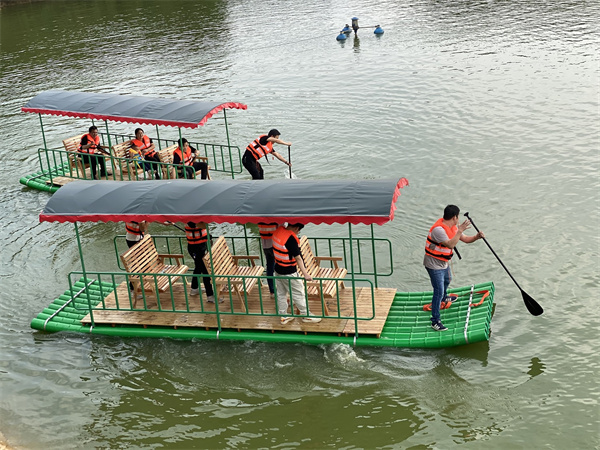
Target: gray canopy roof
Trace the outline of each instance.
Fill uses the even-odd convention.
[[[40,221],[77,222],[110,222],[125,221],[176,222],[251,223],[270,222],[311,223],[316,224],[325,223],[382,224],[393,219],[396,198],[400,195],[400,188],[409,184],[405,178],[377,180],[339,180],[335,181],[307,180],[272,180],[249,181],[217,180],[211,181],[189,180],[111,181],[76,181],[63,186],[51,198],[40,215]]]
[[[146,124],[192,128],[204,125],[211,116],[226,108],[247,109],[247,105],[235,102],[215,102],[188,100],[182,100],[102,93],[94,93],[59,90],[49,90],[39,94],[22,107],[22,111],[43,114],[112,121],[141,124]]]

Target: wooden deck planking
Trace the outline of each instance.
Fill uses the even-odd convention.
[[[86,178],[75,178],[60,176],[53,176],[51,181],[50,179],[46,180],[46,184],[49,185],[63,186],[71,182],[81,180],[93,180],[91,173],[91,168],[86,168]],[[105,177],[101,178],[101,180],[113,180],[113,175],[108,175]],[[128,181],[127,174],[123,175],[123,181]],[[116,176],[118,181],[120,181],[119,174],[118,172]],[[130,180],[135,181],[134,175]]]
[[[207,303],[203,295],[203,309],[201,309],[200,296],[190,296],[189,308],[191,312],[186,311],[185,298],[182,283],[175,283],[173,287],[173,302],[169,291],[159,295],[163,312],[155,310],[151,311],[94,310],[95,324],[183,327],[217,328],[217,318],[215,314],[202,314],[201,311],[214,312],[217,306]],[[337,299],[326,299],[331,318],[325,318],[319,323],[303,323],[300,317],[285,325],[281,325],[279,316],[261,316],[258,288],[246,297],[250,315],[230,315],[232,302],[235,311],[241,313],[238,299],[234,292],[231,297],[226,296],[224,302],[219,304],[219,311],[224,313],[221,317],[221,327],[225,329],[252,330],[286,331],[320,333],[353,334],[355,329],[353,320],[334,318],[337,313]],[[389,312],[396,290],[381,288],[375,290],[375,302],[376,314],[374,320],[359,320],[359,334],[368,335],[380,335]],[[371,290],[363,287],[357,287],[357,309],[359,316],[366,317],[372,315]],[[340,291],[341,315],[353,316],[352,289],[347,288]],[[269,296],[268,286],[261,286],[264,314],[276,314],[276,300]],[[116,288],[121,308],[130,308],[127,285],[125,281]],[[319,299],[309,298],[309,309],[313,314],[321,315],[321,304]],[[146,294],[147,308],[157,309],[156,298],[150,294]],[[105,300],[106,308],[116,308],[115,294],[111,293]],[[82,324],[90,324],[89,314],[82,320]],[[143,307],[143,300],[138,300],[138,307]],[[173,303],[176,309],[183,312],[173,312]]]

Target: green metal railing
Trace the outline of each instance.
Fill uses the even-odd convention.
[[[188,178],[187,171],[181,171],[182,166],[173,164],[161,163],[150,161],[142,161],[151,168],[146,171],[133,159],[110,156],[96,156],[99,158],[104,158],[107,171],[107,179],[119,181],[132,181],[154,179],[154,172],[159,171],[161,178],[165,179],[178,178]],[[64,177],[85,180],[92,180],[85,170],[79,170],[78,167],[86,167],[78,153],[57,149],[46,149],[40,148],[38,151],[38,160],[41,168],[49,177],[51,182],[58,177]],[[100,168],[97,166],[97,172],[99,177]],[[196,178],[195,173],[191,178]]]
[[[78,165],[85,169],[85,165],[82,159],[82,155],[59,148],[45,148],[38,148],[38,161],[42,172],[48,175],[51,183],[54,177],[63,177],[78,179],[91,179],[84,170],[79,172]],[[193,142],[189,144],[197,148],[197,155],[206,158],[211,172],[220,172],[230,175],[233,179],[236,174],[242,173],[241,154],[239,147],[226,145]],[[138,171],[142,167],[133,159],[99,155],[95,157],[104,159],[107,170],[113,174],[107,178],[120,181],[131,180],[150,179],[143,169]],[[149,170],[153,172],[160,170],[162,178],[188,178],[187,172],[181,170],[182,166],[143,160],[144,165],[151,166]],[[111,146],[129,140],[132,136],[116,134],[107,135],[103,132],[102,137],[103,145],[109,146],[108,141]],[[159,139],[154,141],[159,149],[164,148],[177,143],[177,140],[165,139]],[[170,170],[175,167],[175,171]]]
[[[228,144],[217,144],[197,142],[190,141],[189,144],[197,150],[197,155],[208,159],[208,163],[211,167],[211,171],[222,172],[230,174],[242,174],[241,153],[239,146],[232,146]],[[122,134],[101,132],[100,134],[103,145],[122,143],[135,138],[135,136]],[[152,138],[153,142],[158,150],[162,149],[178,143],[178,139]]]
[[[90,314],[90,322],[94,325],[94,311],[136,311],[170,313],[204,314],[217,315],[218,329],[221,329],[219,316],[256,316],[277,317],[282,315],[276,313],[267,313],[267,309],[277,309],[276,300],[270,297],[265,297],[260,286],[260,281],[267,278],[283,280],[291,284],[291,277],[265,277],[214,275],[196,275],[192,274],[176,275],[160,273],[129,273],[76,271],[68,274],[69,290],[83,277],[89,279],[94,278],[99,282],[100,296],[92,296],[87,290],[80,296],[87,299],[87,310]],[[225,301],[230,310],[223,310],[218,300],[214,304],[214,310],[205,308],[205,294],[199,288],[199,296],[190,297],[189,284],[193,276],[210,278],[214,286],[215,278],[228,280],[228,295]],[[371,292],[371,308],[372,314],[364,316],[358,315],[357,297],[353,294],[353,314],[341,314],[340,287],[336,288],[336,313],[325,315],[325,300],[321,296],[320,314],[313,309],[310,316],[326,319],[338,319],[353,320],[357,331],[359,321],[373,320],[375,312],[374,288],[370,280],[358,279],[355,281],[369,284]],[[244,290],[242,299],[243,307],[231,283],[232,278],[241,279],[257,279],[258,309],[250,310],[248,295]],[[150,294],[147,290],[143,290],[137,299],[127,286],[131,277],[143,276],[146,284],[149,278],[153,280],[155,295]],[[184,307],[177,307],[175,300],[176,296],[174,290],[175,284],[181,284],[183,291]],[[163,292],[158,291],[158,277],[169,277],[168,289]],[[284,315],[289,316],[296,316],[294,311],[295,307],[291,286],[288,286],[291,312]],[[127,287],[125,293],[119,294],[118,287],[113,289],[107,288],[108,285]],[[108,306],[106,298],[114,294],[114,306]],[[314,279],[320,283],[337,279],[324,277]],[[266,308],[265,301],[272,303]],[[306,281],[302,279],[307,290]]]

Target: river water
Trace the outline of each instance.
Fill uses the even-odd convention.
[[[52,1],[6,7],[1,12],[0,237],[3,243],[0,279],[0,430],[12,447],[30,449],[123,448],[444,448],[529,449],[598,448],[600,444],[598,335],[600,180],[600,151],[598,2],[588,1],[435,1],[423,0],[277,1],[271,0],[187,1]],[[35,94],[53,88],[247,103],[249,109],[228,114],[232,143],[241,147],[274,126],[292,144],[294,175],[304,179],[407,177],[410,183],[398,200],[395,221],[375,230],[392,241],[395,254],[394,274],[382,284],[413,292],[430,289],[422,261],[424,236],[445,205],[452,202],[469,212],[523,289],[546,309],[541,317],[529,316],[517,288],[482,241],[462,248],[463,260],[454,264],[455,286],[494,280],[497,304],[490,343],[440,350],[377,349],[280,344],[128,339],[69,334],[46,334],[30,330],[29,321],[67,287],[66,273],[80,269],[72,225],[38,223],[38,215],[50,195],[20,186],[19,177],[37,170],[36,150],[42,142],[38,117],[19,110]],[[122,227],[99,224],[83,228],[87,270],[113,270],[110,238]],[[88,121],[48,117],[46,135],[51,147],[89,127]],[[342,45],[334,38],[353,15],[363,27],[380,24],[386,33],[378,38],[366,27]],[[199,141],[223,142],[223,120],[185,134]],[[286,168],[276,160],[265,168],[267,178],[284,178]]]

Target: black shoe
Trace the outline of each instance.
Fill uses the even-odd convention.
[[[434,330],[439,331],[445,331],[449,329],[441,323],[441,321],[437,321],[431,325]]]

